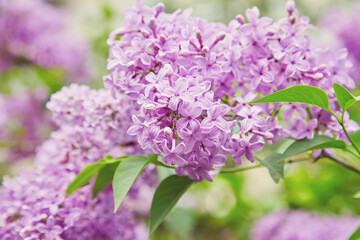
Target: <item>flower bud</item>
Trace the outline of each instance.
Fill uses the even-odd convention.
[[[159,39],[161,43],[165,43],[166,39],[165,35],[161,34],[159,38]]]
[[[141,29],[140,31],[142,35],[146,38],[150,36],[150,32],[145,29]]]
[[[288,21],[289,19],[289,21],[292,25],[295,24],[296,20],[296,17],[294,16],[289,16]]]
[[[315,73],[313,77],[317,80],[319,80],[323,78],[324,76],[322,73],[318,72],[316,73]]]
[[[241,141],[239,140],[241,139],[239,134],[233,134],[231,137],[232,141],[237,142]]]
[[[151,19],[148,25],[150,29],[155,30],[157,26],[157,22],[156,22],[155,18],[151,18]]]
[[[165,8],[163,3],[158,3],[155,7],[156,13],[156,17],[165,10],[163,9]]]
[[[223,40],[226,36],[226,33],[225,32],[221,32],[217,34],[216,37],[215,41],[213,43],[210,48],[213,48],[218,42]]]
[[[292,14],[295,10],[296,6],[294,1],[292,0],[288,0],[286,3],[285,8],[289,15],[293,15]]]
[[[245,23],[245,19],[244,16],[239,14],[239,15],[236,16],[236,20],[242,25]]]
[[[171,135],[173,133],[171,128],[169,127],[165,127],[163,130],[166,135]]]

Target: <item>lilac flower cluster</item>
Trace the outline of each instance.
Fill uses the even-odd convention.
[[[59,126],[59,130],[53,132],[50,139],[39,148],[36,156],[34,169],[21,172],[19,176],[12,179],[6,177],[0,190],[0,235],[2,239],[130,239],[145,239],[147,232],[143,225],[137,220],[137,216],[148,213],[138,206],[149,209],[150,199],[143,197],[153,190],[156,183],[156,176],[151,166],[142,174],[117,214],[113,214],[113,198],[111,188],[107,188],[92,200],[92,184],[88,184],[68,197],[64,194],[67,186],[84,167],[93,162],[98,161],[108,154],[119,156],[130,154],[144,154],[131,138],[123,138],[121,131],[125,132],[131,123],[131,107],[124,98],[113,99],[107,90],[96,91],[84,86],[72,85],[55,94],[54,93],[47,107],[54,112],[55,121]]]
[[[284,211],[280,212],[271,213],[263,218],[256,222],[252,230],[252,240],[294,240],[292,239],[300,240],[307,240],[311,239],[322,240],[333,240],[348,239],[351,235],[358,227],[360,224],[360,219],[353,217],[323,217],[313,213],[298,211]]]
[[[0,161],[4,161],[11,163],[34,156],[36,147],[40,145],[42,141],[46,138],[54,127],[48,112],[43,109],[43,104],[47,98],[46,90],[38,88],[34,91],[26,90],[18,91],[18,95],[14,96],[0,95],[0,147],[3,153]]]
[[[320,134],[323,125],[331,130],[328,134],[341,134],[341,127],[327,112],[315,107],[311,108],[311,115],[307,110],[307,106],[300,104],[283,104],[252,106],[247,103],[261,94],[265,95],[298,84],[305,84],[320,87],[331,94],[331,106],[335,111],[339,109],[335,102],[332,84],[337,82],[349,88],[354,87],[354,82],[348,75],[346,51],[325,59],[326,52],[322,49],[313,48],[309,37],[302,33],[311,26],[307,17],[300,16],[293,1],[288,1],[286,5],[288,16],[275,22],[267,17],[260,17],[259,9],[255,7],[246,11],[246,19],[240,14],[227,25],[190,17],[191,10],[179,11],[169,14],[163,12],[164,7],[161,3],[152,8],[145,6],[138,0],[136,6],[125,11],[125,19],[124,26],[112,32],[108,40],[110,48],[107,68],[112,71],[103,81],[118,95],[125,94],[133,98],[137,105],[137,112],[133,117],[134,124],[127,133],[138,137],[138,141],[143,148],[161,155],[165,163],[177,166],[177,173],[199,181],[206,179],[210,181],[218,168],[223,167],[227,154],[231,154],[236,162],[240,164],[242,156],[253,162],[254,158],[253,153],[261,150],[265,142],[275,142],[280,136],[297,138],[312,138],[315,131]],[[280,125],[278,118],[281,114],[288,123]],[[356,126],[353,122],[347,120],[347,124]]]
[[[338,8],[332,10],[325,15],[322,20],[322,24],[326,29],[330,29],[335,35],[340,45],[347,48],[349,52],[349,56],[351,60],[354,65],[351,72],[351,76],[359,83],[360,79],[360,44],[358,40],[360,36],[359,29],[360,25],[360,20],[358,16],[358,12],[360,9],[360,5],[358,2],[357,4],[351,12],[346,12],[342,11]],[[337,20],[341,19],[341,21]]]
[[[65,70],[71,79],[78,79],[76,80],[86,79],[87,75],[87,69],[86,64],[88,48],[87,43],[79,36],[70,32],[67,27],[66,16],[64,11],[53,6],[42,0],[2,0],[0,4],[0,73],[16,64],[24,62],[30,62],[45,68],[49,68],[58,67]]]

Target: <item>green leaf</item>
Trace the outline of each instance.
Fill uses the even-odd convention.
[[[191,185],[194,181],[185,176],[172,175],[161,182],[154,195],[151,206],[150,213],[150,236],[163,221],[167,215],[176,204],[180,198],[186,191]]]
[[[89,165],[82,170],[70,184],[67,189],[66,192],[67,195],[69,195],[73,193],[75,191],[88,183],[94,176],[103,166],[102,163],[98,162],[96,162]]]
[[[114,214],[120,206],[123,200],[130,189],[132,185],[141,172],[148,164],[153,162],[157,160],[158,156],[154,154],[148,158],[145,156],[130,156],[123,160],[121,164],[117,168],[114,175],[113,182],[114,206]]]
[[[303,85],[298,85],[282,90],[273,93],[251,102],[249,103],[263,103],[286,102],[292,102],[303,103],[317,106],[322,108],[332,113],[329,107],[329,100],[326,92],[319,88],[311,86]]]
[[[66,75],[65,71],[59,68],[54,68],[46,69],[39,67],[35,67],[35,72],[39,78],[47,87],[50,93],[50,94],[54,93],[58,91],[62,88],[64,84],[63,79]]]
[[[94,198],[112,182],[114,174],[116,169],[120,163],[121,162],[113,162],[115,163],[108,164],[101,168],[96,178],[93,188],[93,193],[92,197]]]
[[[352,141],[356,146],[356,147],[360,147],[360,130],[356,132],[351,135],[350,137]]]
[[[186,239],[190,238],[192,232],[196,226],[195,217],[193,212],[189,209],[177,207],[175,207],[169,214],[164,222],[166,227],[172,232],[174,232],[183,237],[182,238],[182,239]]]
[[[343,111],[345,111],[351,106],[358,101],[360,101],[360,99],[358,96],[357,98],[352,95],[346,88],[337,83],[334,83],[333,86],[335,93],[337,99],[339,104]]]
[[[358,131],[352,134],[351,137],[352,140],[357,143],[360,143],[360,130],[358,130]]]
[[[284,171],[285,159],[299,154],[308,151],[320,149],[333,148],[345,149],[347,147],[346,143],[342,140],[335,140],[329,137],[321,135],[315,135],[313,139],[306,139],[298,140],[293,143],[285,150],[283,154],[276,153],[271,155],[267,158],[265,160],[259,161],[263,166],[267,167],[271,176],[275,183],[278,183],[280,179],[284,177]]]
[[[271,155],[264,160],[259,160],[260,164],[261,164],[267,168],[268,168],[269,173],[275,183],[278,183],[280,179],[280,178],[284,178],[284,169],[285,159],[279,153],[275,153]]]
[[[356,192],[353,196],[354,199],[360,199],[360,191]]]
[[[290,145],[287,149],[282,155],[282,157],[286,159],[286,158],[297,155],[304,152],[312,150],[322,149],[329,148],[338,148],[342,149],[346,148],[346,143],[342,140],[335,140],[329,137],[321,135],[315,135],[313,139],[305,139],[299,140]]]
[[[341,140],[333,140],[329,141],[322,143],[310,148],[307,150],[306,151],[312,150],[325,149],[330,148],[345,149],[347,145],[346,145],[345,141]]]
[[[124,159],[128,157],[129,156],[125,156],[114,159],[112,156],[108,155],[104,157],[104,158],[97,162],[90,164],[82,170],[70,184],[66,190],[66,194],[69,195],[71,194],[78,189],[85,185],[94,177],[96,173],[102,169],[105,165],[114,163],[118,163],[122,161]]]
[[[360,238],[360,226],[350,237],[348,240],[359,240]]]
[[[161,181],[172,175],[176,174],[175,169],[168,168],[161,166],[157,166],[157,173],[160,180]]]

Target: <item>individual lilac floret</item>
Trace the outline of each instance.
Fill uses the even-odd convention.
[[[147,231],[137,218],[148,214],[151,201],[150,197],[154,191],[157,179],[153,166],[148,166],[134,184],[119,211],[114,215],[113,210],[113,194],[109,186],[92,200],[92,183],[88,184],[71,195],[66,197],[65,190],[78,173],[89,164],[98,161],[108,154],[115,157],[133,154],[145,154],[131,137],[124,138],[131,123],[130,107],[121,105],[126,102],[125,96],[114,100],[107,90],[92,90],[88,87],[75,84],[64,88],[53,96],[48,105],[49,109],[54,111],[54,116],[62,120],[57,121],[59,129],[51,134],[51,138],[43,143],[38,149],[33,169],[21,172],[19,176],[12,179],[5,177],[0,193],[0,236],[4,239],[75,239],[142,239],[146,238]]]
[[[322,240],[333,240],[348,239],[360,224],[360,218],[347,216],[346,217],[326,216],[320,216],[315,213],[300,211],[284,211],[278,212],[271,213],[256,222],[252,230],[252,240],[307,240],[311,239]]]
[[[258,96],[265,95],[299,84],[305,84],[319,87],[330,93],[331,108],[338,113],[340,109],[332,92],[332,83],[337,82],[350,89],[354,87],[354,82],[348,75],[349,66],[344,50],[341,55],[333,54],[331,58],[326,50],[312,47],[310,38],[303,33],[310,26],[308,17],[301,17],[293,2],[289,1],[286,6],[288,16],[275,22],[269,18],[260,16],[260,11],[256,7],[246,10],[247,23],[244,17],[239,16],[227,25],[212,22],[190,16],[190,10],[178,11],[171,14],[164,13],[162,4],[151,8],[145,6],[138,0],[136,6],[126,11],[124,25],[111,33],[108,40],[110,47],[108,62],[108,69],[112,72],[103,79],[105,83],[118,96],[125,94],[132,98],[136,106],[133,126],[129,129],[128,133],[137,137],[141,147],[161,155],[165,163],[177,166],[177,174],[186,175],[199,182],[204,179],[211,180],[216,169],[223,166],[228,154],[232,154],[235,160],[240,164],[242,155],[250,161],[254,161],[254,152],[261,150],[265,142],[274,143],[281,136],[299,139],[304,137],[312,138],[315,133],[324,134],[322,129],[331,125],[341,127],[334,119],[327,120],[315,117],[321,109],[300,104],[265,104],[254,106],[247,104]],[[287,123],[283,124],[278,121],[284,112]],[[341,137],[340,131],[333,132]],[[353,125],[350,119],[346,124]]]
[[[89,47],[85,40],[70,31],[68,27],[67,17],[64,10],[59,9],[42,0],[1,0],[0,5],[0,72],[4,71],[16,64],[27,63],[29,62],[45,68],[59,68],[65,70],[71,80],[84,80],[88,77],[87,58]]]

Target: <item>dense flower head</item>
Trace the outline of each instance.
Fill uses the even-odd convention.
[[[12,179],[5,177],[0,193],[0,235],[5,239],[145,239],[147,232],[143,225],[138,222],[137,217],[148,213],[150,202],[149,196],[151,196],[157,181],[153,166],[148,166],[135,183],[117,214],[113,214],[113,196],[110,186],[92,200],[92,184],[88,184],[71,195],[66,197],[65,191],[69,184],[81,170],[89,164],[100,160],[106,155],[112,155],[116,157],[131,154],[144,154],[131,137],[124,140],[120,126],[128,124],[127,128],[122,128],[125,133],[131,122],[131,115],[129,115],[129,108],[123,105],[125,98],[113,99],[107,90],[92,90],[87,87],[74,84],[55,94],[48,104],[49,109],[54,112],[54,117],[62,120],[56,122],[59,128],[57,131],[53,132],[50,139],[43,143],[37,152],[34,169],[24,171],[18,176]],[[82,118],[79,116],[87,116],[88,118]],[[71,111],[76,109],[80,111]]]
[[[312,48],[310,38],[303,33],[310,26],[308,17],[301,17],[292,0],[285,4],[288,16],[275,22],[267,17],[261,17],[257,7],[246,10],[246,19],[240,14],[227,25],[220,23],[212,23],[202,19],[190,17],[191,10],[177,11],[171,14],[163,13],[164,6],[159,4],[152,8],[143,5],[141,1],[137,1],[136,6],[125,11],[124,26],[113,31],[107,40],[110,47],[108,62],[109,75],[104,78],[104,82],[118,95],[126,94],[134,99],[137,111],[133,118],[134,123],[127,133],[136,135],[141,146],[161,155],[165,163],[177,166],[177,173],[199,181],[203,179],[211,180],[217,169],[223,166],[226,159],[226,154],[232,154],[235,161],[240,164],[242,156],[254,162],[254,152],[261,150],[265,142],[275,142],[281,136],[299,139],[306,137],[311,139],[315,133],[322,133],[322,126],[332,126],[330,134],[340,135],[341,126],[323,110],[313,107],[310,115],[305,104],[265,104],[257,106],[246,104],[261,94],[265,95],[298,84],[305,84],[320,87],[330,93],[332,110],[339,110],[332,90],[332,83],[337,82],[349,88],[354,87],[354,82],[348,75],[349,66],[345,49],[339,53],[328,53],[326,49]],[[287,124],[280,124],[277,117],[283,114]],[[346,125],[355,125],[349,119]]]
[[[0,110],[1,114],[0,119],[0,145],[3,152],[0,161],[5,161],[8,163],[13,163],[19,160],[34,156],[37,145],[38,147],[48,136],[50,131],[55,127],[48,112],[44,110],[43,104],[47,98],[46,90],[39,88],[35,90],[19,90],[16,95],[6,95],[0,94]]]
[[[311,239],[322,240],[333,240],[348,239],[351,235],[358,227],[360,223],[360,219],[356,217],[352,217],[348,216],[344,217],[328,216],[320,216],[315,213],[300,211],[283,211],[271,213],[256,222],[252,230],[252,239],[255,240],[307,240]]]
[[[43,0],[2,0],[0,4],[0,72],[4,71],[16,64],[29,62],[45,68],[52,68],[56,67],[65,70],[69,77],[73,80],[84,80],[87,76],[87,65],[86,67],[88,49],[88,45],[85,40],[75,34],[70,32],[67,22],[67,17],[64,10],[55,7]]]
[[[115,99],[110,95],[108,90],[103,89],[99,90],[90,89],[88,86],[75,84],[71,84],[70,86],[66,87],[61,91],[52,95],[46,106],[52,113],[54,122],[58,125],[72,127],[79,127],[83,129],[91,129],[101,135],[106,136],[107,141],[119,143],[125,145],[136,145],[136,138],[126,134],[127,130],[132,123],[131,117],[134,113],[134,109],[131,101],[125,96]]]

